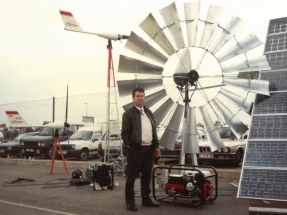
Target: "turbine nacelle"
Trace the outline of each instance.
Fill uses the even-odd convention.
[[[177,73],[173,74],[173,79],[175,84],[181,87],[185,86],[189,83],[191,86],[196,85],[194,84],[198,81],[199,77],[198,72],[196,70],[192,70],[188,73]]]

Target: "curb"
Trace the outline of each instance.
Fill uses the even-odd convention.
[[[34,166],[51,167],[52,161],[50,160],[36,160],[22,159],[4,158],[0,158],[0,164],[20,165],[25,166]],[[241,170],[239,169],[218,169],[217,171],[218,175],[218,179],[222,179],[239,180],[241,172]],[[66,163],[67,168],[71,170],[80,169],[84,171],[90,166],[95,164],[95,163],[99,165],[104,164],[103,162],[92,162],[86,161],[88,162],[74,161],[65,161]],[[64,165],[63,161],[55,160],[54,164],[54,168],[62,168],[65,166]]]

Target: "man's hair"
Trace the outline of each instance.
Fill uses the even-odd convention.
[[[140,87],[135,87],[132,92],[132,97],[135,97],[135,93],[136,91],[145,93],[144,90],[144,88]]]

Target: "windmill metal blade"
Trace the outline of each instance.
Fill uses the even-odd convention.
[[[219,62],[223,62],[238,55],[246,52],[257,47],[263,43],[257,38],[257,36],[253,33],[252,33],[246,37],[237,44],[228,49],[220,55],[219,56],[215,55]]]
[[[163,31],[163,30],[159,25],[151,13],[146,18],[139,26],[144,32],[160,46],[169,56],[175,53],[175,49],[167,38]]]
[[[212,121],[210,116],[205,106],[200,106],[202,107],[199,107],[200,112],[203,119],[205,131],[210,144],[211,151],[215,151],[224,147],[223,141],[222,140]]]
[[[120,55],[118,70],[118,72],[125,73],[135,73],[142,74],[157,75],[161,75],[163,71],[163,67],[158,66],[145,62],[132,58],[126,56]]]
[[[222,114],[226,123],[227,123],[232,131],[236,136],[239,139],[248,129],[246,125],[240,121],[238,117],[231,112],[218,98],[214,98],[213,103],[214,104],[215,104]]]
[[[184,3],[185,16],[186,22],[187,39],[188,45],[189,47],[197,45],[196,44],[196,43],[198,27],[200,8],[200,1],[196,1],[192,2],[188,2]]]
[[[161,15],[164,21],[167,26],[170,33],[173,39],[173,41],[176,45],[178,50],[184,47],[185,46],[180,25],[179,18],[176,7],[175,2],[173,2],[173,3],[164,8],[160,10]]]
[[[163,89],[162,90],[152,94],[148,96],[146,96],[145,101],[145,106],[149,108],[160,100],[166,96],[166,91],[167,90]],[[125,111],[129,109],[134,106],[134,103],[132,102],[130,103],[123,106],[123,107]]]
[[[271,69],[265,55],[251,59],[247,61],[241,62],[238,63],[225,66],[222,67],[222,69],[223,73],[238,72],[249,72],[254,71],[269,70]]]
[[[221,88],[222,89],[218,92],[223,95],[229,99],[240,107],[241,107],[241,109],[250,115],[252,110],[253,102],[247,100],[242,97],[241,97],[237,95],[232,92],[225,89]]]
[[[163,79],[136,79],[134,80],[123,80],[117,81],[119,93],[120,98],[121,97],[129,95],[131,95],[132,91],[135,87],[142,87],[146,90],[162,86]]]
[[[160,145],[163,146],[168,149],[173,150],[174,150],[174,146],[178,132],[179,127],[182,119],[182,115],[184,110],[184,107],[181,105],[177,104],[177,106],[164,132],[160,141]]]
[[[187,153],[199,153],[199,148],[197,130],[197,125],[195,112],[195,108],[191,107],[189,107],[187,117],[187,123],[183,140],[184,140],[184,152]]]
[[[191,54],[189,48],[185,48],[187,49],[183,49],[182,57],[180,58],[176,68],[174,74],[179,73],[188,73],[191,69],[192,68],[191,63]]]
[[[226,26],[225,25],[225,30],[223,30],[217,38],[215,42],[211,45],[211,49],[210,47],[209,50],[211,53],[216,53],[231,39],[232,39],[235,34],[246,24],[246,21],[243,20],[238,17],[233,15]]]
[[[223,78],[223,84],[225,85],[229,85],[241,88],[252,92],[261,94],[270,96],[269,95],[269,81],[261,80],[256,80],[238,79],[233,79]]]
[[[203,48],[207,48],[207,46],[211,40],[212,37],[217,27],[217,24],[221,18],[224,12],[225,8],[226,7],[221,7],[213,5],[209,5],[209,8],[207,16],[205,22],[206,20],[205,24],[201,39],[200,44],[199,46]]]
[[[156,125],[156,127],[159,126],[160,122],[164,119],[170,110],[174,103],[170,97],[168,100],[167,100],[153,113]]]
[[[128,40],[125,45],[125,49],[126,48],[134,52],[144,56],[150,59],[158,62],[162,64],[164,64],[167,62],[168,58],[162,54],[149,44],[132,31],[131,33]]]

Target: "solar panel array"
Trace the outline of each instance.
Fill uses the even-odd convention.
[[[242,198],[247,198],[267,200],[287,201],[287,17],[276,19],[270,20],[268,30],[264,54],[265,54],[272,70],[266,71],[262,71],[260,77],[263,80],[269,80],[270,97],[257,94],[252,116],[252,122],[249,134],[239,186],[237,197]]]

